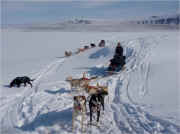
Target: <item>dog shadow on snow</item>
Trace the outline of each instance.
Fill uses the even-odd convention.
[[[71,93],[71,91],[69,90],[64,89],[66,88],[62,88],[60,89],[55,91],[49,90],[48,89],[44,91],[47,93],[54,95],[54,94],[58,94]]]
[[[10,88],[10,85],[2,85],[3,87]]]
[[[31,122],[26,124],[21,127],[15,127],[23,131],[34,131],[37,129],[35,128],[42,127],[50,127],[56,124],[60,126],[61,126],[61,128],[68,130],[66,131],[71,131],[72,127],[71,129],[72,123],[72,108],[70,108],[60,111],[53,111],[46,113],[42,114],[38,116]],[[67,125],[64,125],[65,124]]]
[[[74,69],[83,70],[88,70],[86,72],[91,76],[104,76],[105,72],[107,71],[107,67],[98,67],[94,66],[96,67],[82,67],[76,68]]]
[[[91,59],[97,59],[101,57],[107,57],[111,52],[111,51],[108,47],[104,47],[106,48],[103,48],[99,50],[94,53],[93,53],[88,57]]]

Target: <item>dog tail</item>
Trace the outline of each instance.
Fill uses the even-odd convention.
[[[34,81],[36,79],[30,79],[30,81]]]

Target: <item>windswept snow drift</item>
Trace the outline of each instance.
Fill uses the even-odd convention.
[[[169,32],[164,34],[160,32],[152,33],[72,33],[24,33],[18,32],[10,33],[4,33],[4,52],[9,52],[4,54],[3,80],[4,84],[1,90],[0,112],[1,134],[31,134],[46,134],[50,133],[57,134],[67,134],[72,133],[72,113],[73,95],[68,83],[64,81],[67,76],[81,77],[83,72],[87,72],[87,76],[103,76],[104,72],[108,65],[108,61],[113,57],[116,42],[120,40],[124,48],[124,55],[126,55],[126,69],[119,74],[99,79],[91,84],[98,82],[102,85],[108,85],[109,89],[109,96],[105,98],[105,111],[101,114],[100,121],[100,129],[94,126],[86,128],[87,133],[122,134],[175,134],[180,133],[180,123],[178,114],[179,110],[178,97],[178,88],[177,69],[178,60],[177,56],[178,48],[177,32]],[[100,39],[105,39],[107,42],[105,48],[92,48],[83,53],[67,58],[61,57],[66,49],[74,51],[79,47],[87,43],[95,42],[97,44]],[[6,85],[14,77],[21,74],[26,74],[36,79],[33,83],[33,88],[27,87],[15,88],[9,89]],[[76,125],[80,127],[80,123],[76,120]],[[89,122],[89,115],[84,122]],[[16,56],[12,56],[8,54],[19,54]],[[76,129],[76,133],[80,133],[79,129]],[[27,44],[29,50],[25,50]],[[17,47],[19,45],[22,47]],[[5,68],[8,64],[9,66]]]

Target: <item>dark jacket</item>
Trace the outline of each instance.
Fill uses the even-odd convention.
[[[117,66],[123,66],[125,63],[125,56],[118,56],[120,57],[117,56],[115,57],[114,58],[110,60],[111,64],[113,64]]]
[[[117,46],[115,52],[117,54],[121,56],[123,56],[123,48],[121,46]]]

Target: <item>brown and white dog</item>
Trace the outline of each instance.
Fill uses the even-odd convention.
[[[107,85],[105,86],[100,86],[98,82],[97,85],[98,89],[99,88],[101,93],[105,95],[108,95],[108,86]]]
[[[88,94],[92,95],[93,94],[97,94],[99,92],[99,88],[96,86],[90,86],[88,82],[87,85],[86,83],[83,87]]]
[[[107,95],[108,93],[108,86],[99,86],[98,82],[96,86],[90,86],[89,83],[85,83],[83,87],[87,93],[91,95],[94,94],[103,93],[101,94]]]
[[[84,96],[74,96],[74,103],[73,110],[76,112],[86,112],[86,97]]]
[[[90,83],[90,81],[95,79],[98,77],[87,78],[85,75],[85,73],[83,73],[83,77],[78,79],[79,78],[76,79],[72,78],[72,76],[67,77],[66,80],[66,81],[70,83],[71,89],[74,88],[81,88],[85,85],[89,83]]]
[[[65,51],[65,56],[68,57],[72,55],[72,52],[71,51],[67,52],[69,51]]]
[[[83,124],[85,118],[86,110],[86,97],[84,96],[74,96],[73,112],[73,114],[72,118],[73,116],[72,123],[72,132],[74,129],[74,121],[77,116],[80,115],[82,116],[81,121],[81,127],[83,132],[83,126],[84,122]]]
[[[78,48],[77,52],[74,53],[79,54],[80,52],[84,52],[86,50],[83,48]]]

